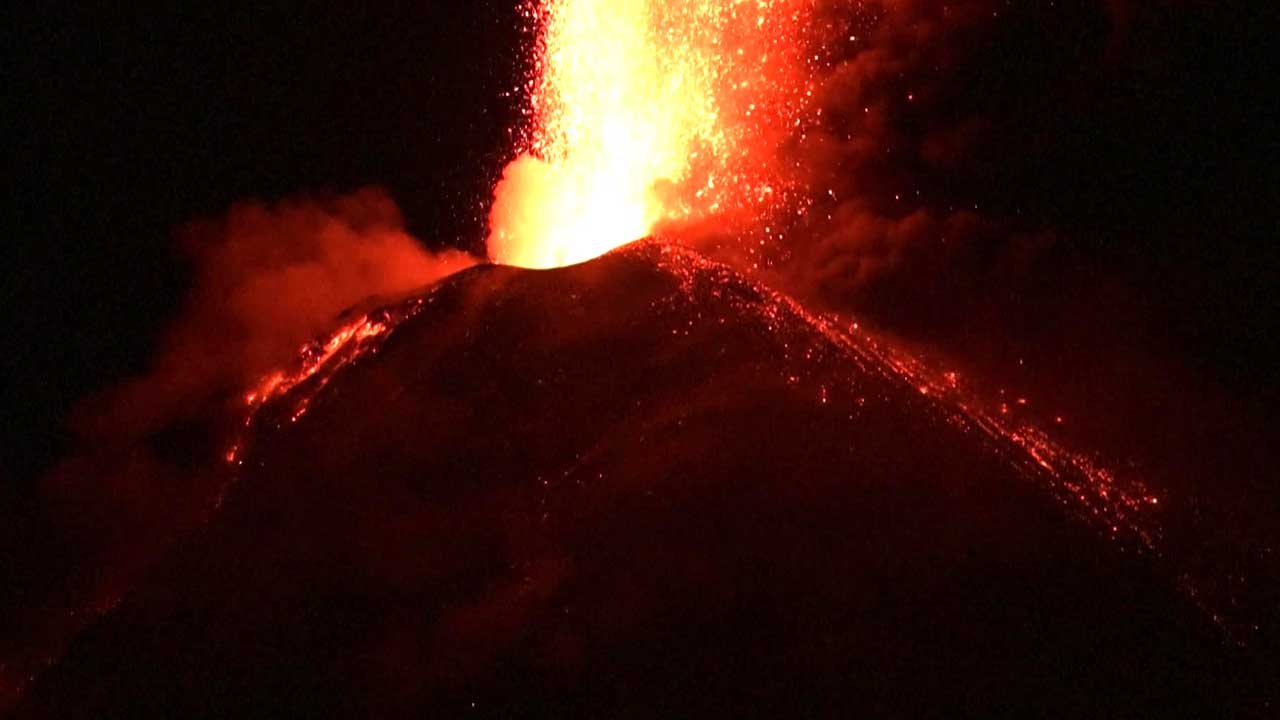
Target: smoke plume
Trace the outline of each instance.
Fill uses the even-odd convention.
[[[765,243],[754,232],[746,249],[724,236],[751,233],[737,224],[721,225],[711,242],[694,240],[770,272],[774,280],[796,294],[834,307],[864,311],[890,305],[900,314],[940,296],[947,286],[959,295],[1025,265],[1037,252],[1053,247],[1060,219],[1040,205],[1043,188],[1027,187],[1038,164],[1053,161],[1052,137],[1064,107],[1071,113],[1073,97],[1090,93],[1091,74],[1106,62],[1111,43],[1106,4],[1084,2],[1051,12],[988,0],[942,3],[896,0],[891,2],[821,3],[807,41],[817,58],[809,121],[778,149],[774,164],[788,171],[796,200],[770,219]],[[1019,51],[1028,53],[1020,66],[1008,66]]]
[[[1082,0],[1054,3],[1012,3],[1001,0],[884,0],[859,3],[821,2],[806,35],[812,64],[813,104],[790,139],[775,146],[771,161],[795,192],[769,216],[720,217],[714,223],[661,229],[763,279],[815,308],[847,314],[935,354],[992,392],[1025,393],[1043,416],[1084,446],[1169,465],[1179,475],[1216,472],[1204,457],[1189,457],[1205,427],[1252,424],[1239,401],[1224,396],[1234,371],[1242,377],[1237,396],[1274,398],[1274,384],[1259,386],[1249,360],[1273,342],[1274,313],[1258,304],[1258,236],[1248,225],[1259,217],[1264,182],[1249,182],[1246,162],[1225,163],[1222,156],[1236,151],[1226,128],[1247,139],[1254,126],[1235,109],[1230,95],[1248,84],[1204,59],[1226,45],[1242,60],[1253,57],[1251,13],[1181,0]],[[1183,412],[1167,411],[1170,386],[1179,386]],[[1198,353],[1221,367],[1186,361]],[[1133,427],[1162,428],[1146,437]]]
[[[366,189],[347,196],[287,199],[272,206],[253,202],[240,203],[218,220],[193,222],[179,231],[182,247],[194,266],[194,283],[184,305],[164,334],[149,373],[125,382],[80,405],[73,422],[86,453],[64,464],[51,478],[48,489],[59,495],[73,488],[114,498],[153,498],[169,494],[161,488],[98,487],[97,470],[123,461],[128,467],[153,465],[179,438],[172,429],[217,418],[231,400],[262,375],[293,360],[300,346],[329,328],[341,311],[371,297],[405,293],[474,262],[461,252],[429,253],[405,231],[395,203],[380,190]],[[153,482],[156,473],[145,467],[118,474],[123,483]]]
[[[40,482],[45,511],[40,551],[46,558],[17,591],[25,596],[10,605],[34,610],[0,626],[0,636],[12,639],[15,654],[1,658],[14,673],[24,674],[49,642],[118,600],[130,581],[162,552],[168,543],[204,520],[225,479],[218,461],[239,418],[243,391],[265,374],[294,360],[300,346],[329,329],[342,311],[375,296],[392,296],[413,290],[475,262],[456,250],[433,255],[405,232],[398,208],[382,190],[367,189],[345,196],[287,199],[272,205],[255,202],[238,203],[221,219],[193,222],[176,233],[193,269],[193,284],[183,304],[163,334],[149,371],[82,401],[72,419],[77,447]],[[7,548],[6,553],[27,557],[31,549]],[[87,606],[90,612],[59,611]]]
[[[351,195],[322,199],[289,199],[272,206],[249,202],[235,205],[223,219],[192,223],[179,231],[183,248],[195,266],[195,281],[182,310],[166,332],[150,373],[112,390],[81,413],[80,426],[91,434],[121,431],[132,435],[154,431],[222,393],[238,391],[278,365],[289,362],[302,344],[327,330],[340,312],[369,297],[407,292],[474,262],[458,251],[432,255],[404,231],[398,209],[382,191],[367,189]]]

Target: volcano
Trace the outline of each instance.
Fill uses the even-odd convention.
[[[365,314],[259,402],[230,465],[235,471],[209,524],[183,541],[120,604],[81,634],[23,698],[16,717],[611,716],[871,715],[1214,716],[1247,703],[1259,685],[1248,664],[1149,558],[1141,499],[1042,442],[1015,434],[922,383],[869,337],[826,319],[689,250],[646,240],[576,266],[544,271],[485,265],[461,272],[412,297]]]

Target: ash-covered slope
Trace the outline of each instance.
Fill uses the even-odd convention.
[[[214,521],[78,641],[26,696],[19,717],[510,716],[870,715],[1206,716],[1237,708],[1257,688],[1198,612],[1147,566],[1139,525],[1108,539],[1063,502],[1054,478],[1084,499],[1078,483],[1054,474],[1053,458],[1028,455],[886,365],[880,355],[728,271],[685,251],[643,242],[582,265],[547,272],[483,266],[456,275],[419,298],[369,317],[317,373],[261,407],[237,459],[241,470]]]

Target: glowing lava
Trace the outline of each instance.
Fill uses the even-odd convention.
[[[490,216],[489,255],[497,262],[528,267],[553,267],[580,262],[651,233],[659,223],[703,218],[723,212],[776,202],[783,193],[782,181],[769,169],[770,145],[797,125],[811,95],[800,32],[813,9],[808,0],[533,0],[525,11],[541,30],[536,78],[530,84],[529,126],[516,158],[504,171]]]

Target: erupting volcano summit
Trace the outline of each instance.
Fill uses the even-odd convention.
[[[1256,148],[1220,158],[1232,115],[1219,95],[1183,91],[1185,77],[1256,104],[1228,69],[1254,69],[1234,42],[1226,64],[1199,69],[1203,14],[1169,25],[1186,3],[885,0],[516,0],[401,9],[348,4],[309,23],[297,7],[226,11],[226,36],[206,35],[209,4],[178,12],[172,34],[126,18],[119,48],[104,42],[96,16],[84,36],[14,23],[50,56],[85,54],[67,67],[33,60],[31,97],[61,89],[71,99],[27,108],[56,158],[32,162],[69,190],[32,217],[59,239],[32,293],[67,297],[54,305],[7,299],[25,316],[8,360],[28,363],[26,406],[53,406],[65,362],[78,397],[65,452],[56,438],[0,516],[0,611],[0,711],[18,718],[613,717],[1271,717],[1280,671],[1280,517],[1273,451],[1276,354],[1237,352],[1265,334],[1259,321],[1274,235],[1255,183],[1225,169],[1256,163]],[[139,253],[150,232],[249,194],[220,220],[194,221],[177,232],[192,267]],[[94,277],[96,292],[65,292]]]
[[[649,234],[662,225],[744,215],[757,219],[788,202],[791,183],[776,165],[776,148],[787,137],[804,131],[813,90],[812,68],[820,56],[807,51],[801,32],[812,19],[812,4],[804,0],[620,0],[546,0],[526,5],[526,14],[540,31],[535,76],[528,81],[531,97],[516,159],[506,167],[490,216],[489,254],[497,263],[542,268],[577,263]]]

